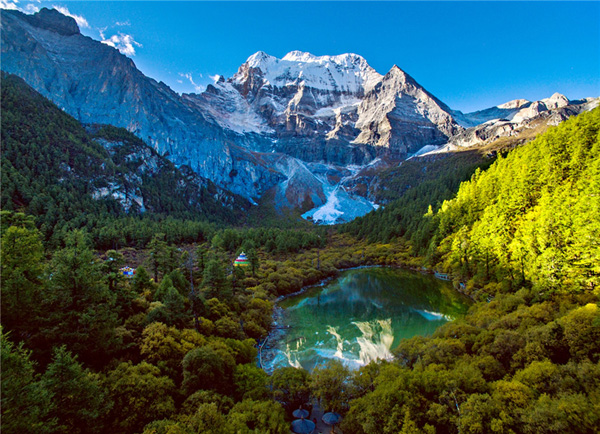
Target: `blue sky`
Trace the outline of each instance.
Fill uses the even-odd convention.
[[[600,2],[246,2],[180,2],[28,1],[0,0],[4,7],[15,7],[30,11],[43,7],[57,7],[77,17],[83,34],[111,43],[129,56],[146,75],[165,82],[178,92],[194,92],[213,80],[209,77],[219,74],[229,78],[249,56],[260,50],[281,58],[291,50],[307,51],[317,55],[352,52],[362,55],[373,68],[383,75],[395,64],[410,74],[424,87],[451,107],[466,112],[485,108],[518,98],[537,100],[559,91],[572,99],[600,95]]]

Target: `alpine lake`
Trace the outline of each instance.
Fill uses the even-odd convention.
[[[382,267],[352,269],[344,271],[336,279],[280,300],[276,307],[273,328],[259,354],[260,364],[268,374],[276,368],[290,366],[301,367],[310,371],[332,359],[339,360],[351,369],[357,369],[375,359],[392,359],[392,351],[402,340],[418,335],[429,336],[440,326],[464,315],[471,304],[470,299],[455,290],[450,282],[437,279],[433,276],[403,269]]]

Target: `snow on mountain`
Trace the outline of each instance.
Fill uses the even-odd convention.
[[[381,75],[371,68],[363,57],[355,54],[345,54],[334,56],[315,56],[307,52],[293,51],[287,54],[281,59],[275,57],[259,51],[248,58],[245,64],[250,69],[259,69],[262,74],[263,85],[269,85],[277,87],[296,86],[302,85],[314,89],[330,92],[339,92],[347,94],[356,94],[363,93],[373,88],[381,79]],[[240,70],[233,78],[234,84],[242,85],[246,79],[245,70]]]
[[[327,202],[321,206],[313,209],[303,214],[302,217],[306,219],[311,219],[314,223],[329,225],[347,222],[351,221],[356,218],[363,216],[376,208],[367,200],[359,196],[352,196],[339,185],[331,186],[327,192]]]
[[[365,59],[355,54],[346,54],[335,56],[315,56],[309,53],[294,51],[279,59],[262,52],[252,54],[229,81],[266,121],[273,129],[285,124],[285,131],[302,129],[305,133],[311,131],[326,133],[334,127],[337,112],[347,112],[355,107],[366,93],[380,81],[382,76],[369,66]],[[306,120],[305,124],[309,129],[305,128],[298,116]],[[307,118],[318,117],[318,121]]]
[[[407,160],[412,159],[412,158],[427,154],[436,153],[436,151],[439,151],[439,147],[434,145],[426,145],[410,156]]]
[[[451,110],[424,89],[411,77],[395,65],[384,77],[370,67],[364,58],[353,53],[334,56],[319,56],[294,50],[280,59],[262,52],[252,54],[229,81],[273,130],[277,140],[274,149],[308,161],[324,161],[336,164],[364,164],[380,155],[390,155],[401,158],[428,144],[443,144],[452,135],[463,129],[453,118]]]
[[[375,205],[362,196],[354,194],[346,188],[346,183],[350,182],[366,167],[372,164],[365,166],[350,165],[344,168],[340,168],[330,165],[323,165],[317,164],[312,167],[313,172],[317,173],[316,177],[320,180],[325,200],[302,215],[303,218],[312,220],[314,223],[328,225],[348,222],[358,217],[362,216],[375,209]]]
[[[218,80],[212,85],[208,85],[206,90],[201,95],[193,94],[184,94],[182,97],[192,103],[208,118],[212,120],[223,128],[241,134],[253,132],[253,133],[266,134],[274,132],[250,105],[232,85],[231,83],[225,82],[221,75]]]

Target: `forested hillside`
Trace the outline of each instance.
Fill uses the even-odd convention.
[[[166,218],[204,220],[225,223],[235,222],[242,215],[241,208],[250,205],[244,200],[219,190],[211,182],[200,178],[187,168],[178,169],[132,134],[123,129],[110,126],[84,126],[33,90],[20,78],[2,72],[2,93],[2,192],[1,201],[2,209],[24,211],[33,216],[46,241],[60,246],[69,230],[84,228],[92,233],[95,244],[100,248],[129,245],[145,245],[159,229],[152,232],[148,228],[158,228],[154,221]],[[197,240],[189,234],[199,231],[191,223],[179,221],[181,239]]]
[[[439,212],[425,218],[432,219],[437,228],[429,249],[429,262],[477,286],[491,280],[503,283],[505,291],[527,282],[542,290],[578,291],[594,291],[600,283],[600,170],[600,110],[597,109],[566,121],[529,144],[513,151],[505,158],[500,158],[486,171],[477,171],[469,182],[463,183],[455,199],[444,202]]]
[[[493,160],[488,156],[483,156],[481,150],[467,150],[467,151],[416,158],[405,161],[398,167],[386,170],[377,176],[377,188],[374,193],[377,201],[383,205],[379,209],[340,227],[340,231],[374,242],[388,242],[398,238],[412,240],[415,255],[425,251],[434,228],[430,221],[422,218],[429,208],[438,209],[444,200],[451,199],[455,194],[461,182],[468,180],[477,168],[486,169]]]

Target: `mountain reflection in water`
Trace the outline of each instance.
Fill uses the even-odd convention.
[[[344,271],[338,279],[325,286],[312,288],[302,294],[283,300],[279,305],[284,309],[278,325],[285,331],[270,336],[269,344],[262,354],[263,365],[267,373],[278,367],[290,366],[301,367],[310,370],[330,359],[338,359],[351,369],[355,369],[377,359],[392,359],[392,350],[403,339],[418,335],[430,335],[441,325],[465,314],[468,307],[468,299],[454,290],[449,282],[438,280],[432,276],[394,268],[365,268]]]

